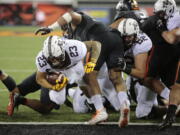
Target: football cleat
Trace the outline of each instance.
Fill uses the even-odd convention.
[[[10,93],[9,98],[9,103],[7,107],[7,111],[9,116],[12,116],[14,112],[14,108],[17,107],[18,107],[19,103],[18,102],[18,97],[21,96],[17,93]]]
[[[105,108],[104,108],[100,110],[96,110],[96,112],[94,116],[93,115],[92,119],[87,122],[84,123],[90,125],[95,125],[99,123],[107,120],[108,116],[108,115]]]
[[[163,130],[172,126],[172,125],[175,121],[175,116],[167,116],[166,114],[166,117],[163,121],[161,125],[159,126],[159,130]]]
[[[126,127],[128,124],[129,123],[130,111],[129,105],[125,104],[124,104],[120,111],[120,115],[119,122],[118,123],[119,127]]]

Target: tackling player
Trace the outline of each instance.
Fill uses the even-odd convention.
[[[175,58],[174,59],[180,60],[180,42],[178,38],[179,38],[180,21],[180,13],[177,9],[176,11],[176,4],[174,0],[158,0],[155,5],[155,11],[158,12],[162,12],[160,13],[165,15],[163,16],[168,19],[167,22],[168,23],[160,23],[158,27],[159,30],[162,36],[169,44],[169,46],[173,46],[176,50],[175,53],[177,54]],[[161,125],[160,124],[160,129],[163,129],[167,127],[173,125],[171,124],[175,122],[175,119],[177,107],[180,103],[180,97],[179,99],[180,89],[180,77],[179,64],[177,61],[177,65],[169,65],[171,66],[175,66],[176,69],[177,67],[176,73],[174,76],[174,81],[171,87],[170,95],[169,100],[169,104],[167,114],[165,119]]]
[[[169,98],[168,89],[161,83],[159,79],[161,79],[164,84],[168,87],[170,88],[174,83],[175,78],[176,74],[176,70],[178,66],[179,56],[178,48],[175,47],[166,42],[161,35],[161,31],[159,27],[160,26],[164,26],[163,30],[167,29],[166,25],[168,20],[172,15],[175,11],[176,6],[174,0],[159,0],[155,3],[154,7],[154,11],[155,15],[152,16],[147,19],[143,24],[142,30],[150,37],[153,43],[153,51],[152,51],[149,63],[149,68],[148,72],[147,77],[145,80],[146,85],[150,87],[154,90],[161,96],[168,100]]]

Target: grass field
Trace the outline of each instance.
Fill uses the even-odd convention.
[[[26,77],[36,70],[35,61],[35,57],[42,47],[43,40],[47,37],[45,35],[44,37],[38,36],[33,36],[33,32],[34,32],[36,28],[34,27],[0,27],[0,64],[0,69],[2,69],[15,78],[16,82],[18,83]],[[0,121],[3,122],[52,122],[75,121],[85,121],[91,118],[91,114],[76,114],[69,108],[65,106],[61,106],[60,110],[53,110],[51,114],[45,116],[38,113],[24,106],[20,106],[18,111],[15,111],[13,117],[11,117],[7,116],[6,107],[8,103],[8,92],[4,86],[0,82]],[[134,114],[134,107],[132,107],[131,120],[131,122],[160,122],[161,120],[162,119],[154,120],[150,121],[136,120]],[[115,112],[110,112],[109,115],[109,121],[118,121],[119,117],[119,113]],[[27,96],[28,98],[39,99],[39,92],[35,92],[37,93],[30,94]],[[2,34],[5,33],[5,35]]]

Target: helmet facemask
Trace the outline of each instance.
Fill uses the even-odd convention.
[[[125,48],[126,50],[132,47],[135,42],[136,42],[137,38],[137,34],[134,34],[130,35],[124,35],[122,36],[124,44],[125,44]]]

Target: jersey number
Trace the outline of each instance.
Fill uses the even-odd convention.
[[[72,57],[77,57],[78,56],[77,47],[75,46],[71,46],[73,47],[69,47],[70,55]]]
[[[47,62],[45,58],[43,57],[38,57],[38,63],[41,68],[47,65]]]
[[[148,40],[145,36],[141,36],[138,40],[137,42],[138,44],[142,44],[144,41]]]

